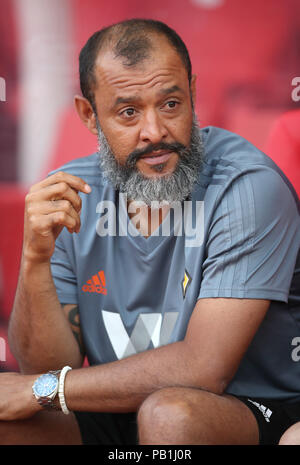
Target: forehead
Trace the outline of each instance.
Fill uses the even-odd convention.
[[[149,56],[136,65],[128,67],[123,64],[123,58],[116,58],[111,50],[106,50],[99,53],[95,63],[94,71],[97,84],[95,91],[101,98],[113,97],[117,94],[124,92],[135,93],[150,90],[159,92],[165,86],[170,87],[175,86],[188,89],[189,87],[187,71],[179,54],[168,42],[166,38],[160,38],[154,41],[153,46],[149,52]]]

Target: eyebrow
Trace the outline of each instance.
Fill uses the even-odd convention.
[[[136,96],[132,95],[134,96],[130,96],[118,97],[115,101],[113,107],[114,108],[118,106],[120,104],[127,103],[131,103],[136,102],[140,100],[140,97]],[[171,94],[175,92],[183,92],[183,91],[179,86],[175,85],[171,87],[166,89],[162,89],[158,92],[163,95],[167,95]]]
[[[166,89],[161,89],[160,92],[161,94],[168,95],[175,92],[183,92],[183,91],[179,86],[175,85],[171,87]]]
[[[114,108],[120,104],[127,103],[131,103],[139,100],[139,97],[135,96],[130,96],[126,97],[126,96],[124,97],[118,97],[115,101],[113,107]]]

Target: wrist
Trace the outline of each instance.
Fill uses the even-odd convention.
[[[56,370],[54,371],[49,371],[38,376],[35,380],[32,386],[32,391],[33,395],[37,402],[43,409],[50,410],[60,410],[55,401],[58,393],[59,379],[61,370]]]
[[[27,380],[25,392],[26,392],[26,397],[27,401],[29,404],[33,414],[43,410],[43,408],[37,401],[33,393],[32,389],[33,385],[36,380],[40,375],[25,375]]]
[[[37,266],[45,266],[50,265],[51,256],[40,253],[34,252],[29,249],[24,247],[23,251],[22,252],[22,266],[29,269],[29,270]]]
[[[66,374],[72,370],[72,368],[68,366],[64,366],[61,370],[49,371],[40,375],[36,375],[34,378],[30,377],[32,393],[35,400],[35,407],[39,406],[39,410],[57,410],[61,411],[65,414],[69,414],[69,410],[66,403],[65,396],[65,389],[64,389]]]
[[[25,254],[23,251],[21,262],[21,269],[22,275],[26,277],[26,281],[30,283],[29,278],[33,280],[35,275],[40,279],[43,273],[51,274],[50,260],[44,260],[41,258],[34,257],[29,254]]]

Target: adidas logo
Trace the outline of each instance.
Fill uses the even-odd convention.
[[[82,286],[82,291],[85,292],[93,293],[94,292],[100,294],[107,295],[106,282],[105,275],[103,270],[102,270],[97,273],[97,274],[93,275],[91,279],[86,282],[87,283]]]

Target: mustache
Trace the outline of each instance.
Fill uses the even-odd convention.
[[[156,144],[150,144],[143,149],[137,149],[130,153],[127,158],[125,166],[128,168],[134,168],[138,160],[144,155],[151,154],[156,151],[167,150],[165,151],[176,152],[180,157],[186,151],[186,147],[182,144],[178,142],[168,143],[161,142]]]

